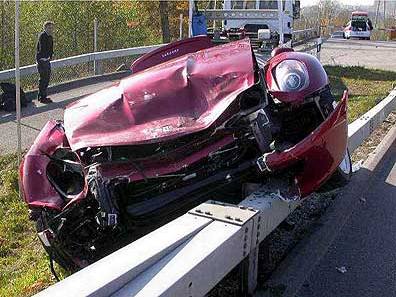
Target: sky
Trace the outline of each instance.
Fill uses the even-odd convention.
[[[374,0],[336,0],[342,4],[355,5],[359,5],[370,6],[374,4]],[[301,0],[301,5],[304,6],[308,6],[314,4],[315,4],[319,1],[317,0]]]
[[[372,6],[374,4],[374,0],[339,0],[337,1],[343,4],[356,5]]]

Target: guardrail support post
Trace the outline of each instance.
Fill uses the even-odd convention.
[[[257,286],[258,263],[258,255],[259,247],[257,246],[252,250],[251,250],[248,256],[241,262],[240,271],[240,275],[241,279],[240,284],[240,296],[252,296],[254,293]]]

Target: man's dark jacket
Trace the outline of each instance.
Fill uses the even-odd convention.
[[[37,61],[38,61],[42,58],[48,59],[49,58],[51,59],[53,55],[53,38],[44,31],[40,33],[37,45],[36,60]]]

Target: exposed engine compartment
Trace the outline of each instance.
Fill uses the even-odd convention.
[[[104,243],[114,241],[114,237],[121,236],[127,232],[135,232],[134,239],[154,228],[159,222],[163,222],[216,195],[216,199],[220,199],[225,202],[238,203],[238,198],[243,197],[242,189],[245,182],[263,182],[262,176],[254,166],[257,155],[274,150],[283,150],[299,142],[316,128],[323,120],[322,114],[327,112],[329,98],[322,98],[320,106],[313,99],[299,106],[293,106],[279,102],[275,103],[273,99],[261,100],[252,103],[252,97],[247,96],[240,103],[240,112],[231,117],[224,125],[163,143],[156,143],[132,147],[103,147],[82,149],[74,153],[67,149],[60,149],[55,152],[47,168],[47,174],[51,183],[66,202],[69,196],[83,192],[85,180],[88,186],[88,198],[62,212],[49,221],[52,230],[57,230],[54,235],[65,250],[79,252],[72,257],[78,259],[82,258],[90,262],[102,257]],[[231,138],[229,143],[209,153],[191,166],[186,166],[169,174],[154,176],[145,176],[145,167],[153,163],[172,163],[182,156],[187,156],[225,137]],[[288,175],[293,178],[293,168],[288,168]],[[65,224],[66,221],[74,224]]]

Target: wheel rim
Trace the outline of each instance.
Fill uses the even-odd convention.
[[[350,174],[351,170],[351,161],[348,152],[346,152],[343,159],[339,165],[339,168],[342,172],[346,174]]]

